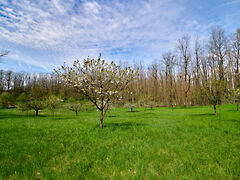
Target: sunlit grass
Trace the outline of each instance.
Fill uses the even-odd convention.
[[[76,117],[74,113],[63,108],[57,110],[56,117],[52,120],[50,111],[45,110],[40,112],[40,117],[34,117],[34,112],[22,113],[15,109],[0,109],[0,179],[17,178],[29,178],[33,179],[37,178],[58,179],[94,179],[98,178],[109,179],[117,179],[121,178],[128,179],[195,179],[199,178],[204,179],[238,179],[240,176],[240,113],[235,111],[235,106],[231,105],[224,105],[218,108],[218,116],[214,116],[212,107],[200,107],[178,108],[156,108],[152,110],[136,109],[136,112],[131,112],[127,109],[121,108],[114,109],[104,120],[104,129],[99,129],[99,113],[93,108],[88,111],[83,111]]]

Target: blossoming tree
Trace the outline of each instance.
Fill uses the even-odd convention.
[[[129,67],[122,68],[114,63],[113,61],[109,63],[101,59],[101,54],[97,60],[86,58],[81,65],[78,60],[74,62],[73,66],[69,67],[65,65],[60,68],[57,72],[63,79],[66,84],[72,86],[76,88],[88,97],[91,102],[95,105],[100,112],[100,128],[104,127],[103,126],[103,119],[110,101],[115,100],[113,99],[121,100],[121,94],[126,88],[129,82],[133,80],[136,74],[136,72]]]

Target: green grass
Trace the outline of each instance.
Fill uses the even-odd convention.
[[[110,113],[104,120],[104,129],[99,129],[99,113],[94,109],[82,112],[76,117],[73,112],[68,111],[63,108],[57,110],[54,121],[50,116],[50,112],[46,110],[40,112],[40,117],[35,117],[34,112],[22,113],[15,109],[0,109],[0,179],[39,179],[146,179],[240,179],[240,112],[235,111],[236,107],[233,105],[224,105],[218,108],[218,116],[214,116],[212,107],[175,108],[172,112],[171,108],[158,108],[144,112],[143,109],[136,109],[139,111],[130,113],[128,109],[117,108]]]

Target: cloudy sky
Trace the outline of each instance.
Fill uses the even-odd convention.
[[[221,26],[228,33],[234,32],[240,25],[240,0],[131,0],[101,0],[99,1],[87,0],[0,0],[0,50],[9,50],[11,54],[1,59],[0,69],[17,71],[40,72],[50,72],[55,68],[66,62],[70,64],[77,59],[81,60],[89,56],[95,59],[100,52],[105,60],[126,61],[130,63],[141,61],[145,64],[151,63],[154,60],[160,60],[162,52],[172,49],[176,46],[176,40],[185,34],[189,34],[193,37],[197,35],[203,38],[207,37],[212,27]]]

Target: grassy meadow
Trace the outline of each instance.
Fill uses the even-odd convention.
[[[34,111],[21,112],[16,109],[0,109],[0,179],[122,179],[240,179],[240,112],[236,111],[236,105],[223,105],[218,107],[218,115],[214,116],[212,107],[199,107],[177,108],[160,108],[148,109],[145,113],[143,108],[136,108],[134,113],[124,108],[115,108],[104,119],[104,129],[99,129],[99,112],[94,108],[87,111],[83,111],[76,117],[74,113],[63,107],[56,110],[56,116],[52,120],[50,111],[44,110],[39,112],[39,117],[35,117]]]

